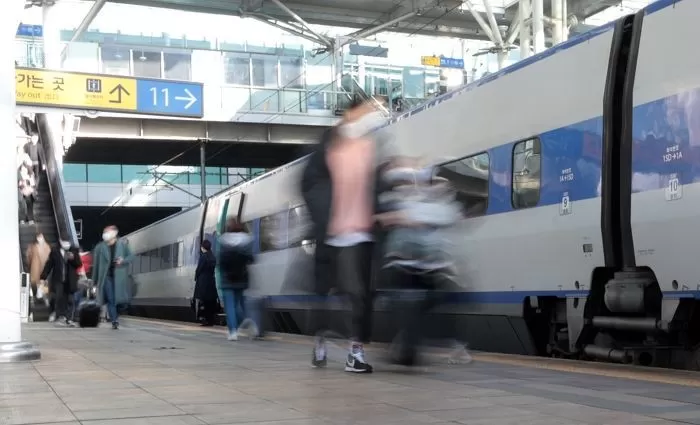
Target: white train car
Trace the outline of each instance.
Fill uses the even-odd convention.
[[[531,354],[550,354],[679,367],[697,367],[700,316],[697,311],[700,286],[692,279],[698,274],[692,258],[697,238],[691,224],[698,218],[693,206],[700,158],[700,81],[698,56],[689,54],[690,44],[700,33],[693,17],[700,16],[700,2],[692,0],[660,0],[640,12],[599,28],[432,101],[392,121],[378,131],[390,132],[403,153],[442,161],[437,173],[452,182],[467,216],[453,233],[454,253],[460,265],[460,292],[455,292],[450,304],[433,315],[437,329],[444,318],[456,318],[458,334],[478,349]],[[207,201],[206,210],[168,219],[128,236],[135,250],[142,254],[156,249],[148,234],[215,236],[227,218],[234,214],[247,224],[255,238],[258,257],[252,274],[256,291],[271,298],[272,330],[313,333],[309,318],[321,305],[294,277],[305,276],[314,243],[298,237],[305,232],[303,204],[296,188],[304,163],[302,159],[218,195]],[[163,309],[179,307],[192,288],[191,258],[186,256],[172,280],[159,280],[144,270],[133,275],[142,289],[135,301],[137,307],[158,299]],[[378,308],[374,331],[377,339],[390,339],[394,332],[388,316]]]

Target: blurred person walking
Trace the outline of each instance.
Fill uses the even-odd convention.
[[[132,258],[132,253],[126,241],[118,237],[118,227],[111,225],[104,228],[102,236],[103,241],[96,246],[93,252],[92,279],[97,282],[97,293],[99,304],[107,306],[108,316],[114,330],[119,329],[119,309],[129,304],[131,300],[131,293],[129,274],[129,268]]]

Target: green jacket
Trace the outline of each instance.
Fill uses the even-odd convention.
[[[118,239],[116,243],[115,257],[121,257],[123,261],[120,266],[115,266],[114,275],[115,293],[116,305],[126,305],[130,303],[131,299],[130,274],[129,267],[133,258],[132,253],[128,245],[123,240]],[[105,304],[104,297],[104,285],[107,278],[111,260],[110,255],[110,247],[104,242],[100,242],[95,248],[93,252],[93,265],[92,276],[98,287],[98,300],[101,304]]]

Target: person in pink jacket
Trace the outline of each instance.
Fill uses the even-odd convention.
[[[352,312],[352,330],[350,348],[344,371],[356,373],[371,373],[373,369],[366,361],[364,351],[364,344],[369,342],[371,327],[370,321],[372,309],[371,284],[374,239],[372,235],[374,208],[374,189],[377,153],[378,149],[371,131],[385,119],[371,102],[356,101],[346,113],[326,153],[326,159],[332,187],[330,217],[326,244],[334,248],[336,283],[349,298]]]

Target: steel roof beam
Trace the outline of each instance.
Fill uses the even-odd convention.
[[[303,19],[297,14],[286,6],[281,0],[272,0],[275,4],[289,15],[307,30],[321,41],[321,43],[329,47],[332,45],[332,41],[323,35],[320,34],[311,29],[304,19]]]
[[[253,13],[244,13],[242,17],[254,19],[267,25],[269,25],[299,37],[318,44],[328,46],[327,41],[319,39],[312,34],[307,34],[303,32],[303,29],[294,28],[291,24],[263,14]]]
[[[478,11],[476,11],[472,4],[470,0],[466,0],[463,4],[465,5],[481,28],[482,30],[493,43],[496,43],[496,40],[494,36],[493,32],[488,24],[484,20]]]
[[[106,3],[106,0],[96,0],[77,28],[75,30],[68,44],[77,41],[87,30]],[[65,60],[68,48],[68,45],[65,45],[62,50],[61,55],[63,60]]]
[[[417,15],[418,11],[417,10],[408,13],[375,26],[366,28],[347,35],[348,38],[345,40],[343,44],[348,44],[354,41],[360,40],[369,37],[378,33],[389,27],[396,25],[401,22],[413,17]]]
[[[482,0],[486,11],[487,18],[491,27],[492,33],[495,39],[494,42],[498,47],[503,47],[503,40],[499,29],[489,0]]]

